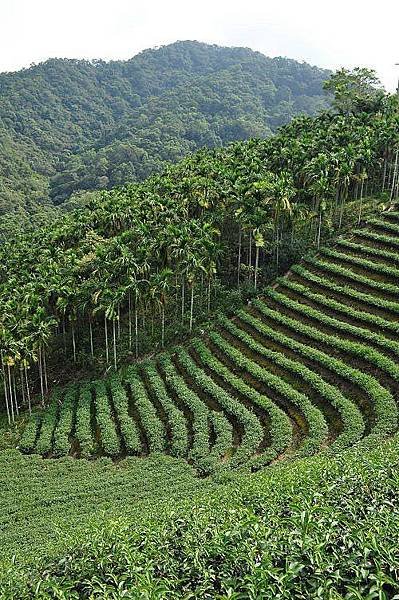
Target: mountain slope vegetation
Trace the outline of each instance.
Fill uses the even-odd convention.
[[[0,250],[0,312],[2,328],[0,337],[3,379],[7,378],[6,399],[17,407],[20,396],[38,390],[44,398],[49,388],[48,366],[53,380],[59,377],[59,365],[103,372],[173,342],[194,330],[215,309],[234,304],[236,300],[255,293],[268,279],[285,270],[309,248],[317,248],[333,234],[362,221],[366,213],[379,208],[374,194],[380,193],[385,201],[396,196],[398,187],[396,156],[398,111],[395,98],[383,97],[367,111],[324,114],[316,118],[299,117],[270,139],[236,143],[221,149],[203,150],[143,182],[95,195],[85,208],[64,216],[56,222],[3,244]]]
[[[39,453],[45,456],[98,456],[104,454],[113,458],[128,454],[143,456],[155,452],[165,452],[188,459],[200,472],[209,473],[222,466],[236,468],[245,464],[255,470],[281,457],[310,455],[327,447],[335,453],[364,439],[382,438],[396,431],[398,422],[399,345],[395,339],[399,330],[399,267],[399,254],[399,213],[391,210],[351,235],[341,237],[334,247],[322,248],[319,253],[292,267],[288,276],[281,278],[248,308],[239,310],[232,319],[220,316],[217,328],[201,339],[196,337],[188,347],[126,369],[105,381],[87,382],[54,392],[48,409],[34,417],[25,430],[21,443],[22,451]],[[388,235],[392,228],[397,236]]]
[[[314,117],[298,117],[269,139],[235,143],[220,149],[201,150],[147,180],[91,196],[85,208],[73,211],[51,224],[15,237],[0,247],[0,351],[4,410],[0,415],[0,531],[0,596],[5,599],[182,598],[218,599],[275,597],[281,600],[316,598],[325,600],[396,599],[398,592],[399,252],[399,100],[384,93],[368,70],[334,73],[326,87],[335,91],[334,111]]]
[[[37,205],[62,204],[73,192],[108,188],[136,179],[140,180],[198,148],[220,146],[231,141],[253,137],[264,137],[299,113],[313,114],[327,105],[321,86],[329,72],[284,58],[271,59],[245,48],[225,48],[193,42],[180,42],[167,46],[143,52],[129,61],[93,62],[74,60],[52,59],[16,73],[0,74],[0,181],[0,203],[1,215],[10,212],[26,214],[34,212]]]

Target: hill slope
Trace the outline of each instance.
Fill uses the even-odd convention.
[[[162,166],[167,161],[173,161],[202,146],[218,146],[230,141],[255,136],[263,137],[298,113],[312,114],[327,105],[322,92],[322,84],[329,72],[284,58],[271,59],[245,48],[224,48],[193,42],[178,42],[169,46],[145,51],[128,61],[96,62],[55,59],[16,73],[0,74],[0,209],[2,214],[12,211],[26,213],[49,201],[62,202],[74,191],[107,188],[136,178],[141,179]]]
[[[370,221],[369,226],[339,239],[333,248],[324,247],[319,254],[293,267],[286,277],[281,278],[247,309],[239,311],[233,319],[221,318],[217,328],[208,335],[156,360],[143,362],[107,379],[56,391],[46,412],[38,414],[28,426],[20,443],[25,452],[35,452],[48,456],[86,456],[103,454],[113,457],[129,454],[144,455],[159,451],[186,458],[201,472],[210,472],[221,466],[233,468],[244,465],[258,468],[278,458],[309,455],[327,447],[333,452],[349,447],[364,438],[372,441],[396,432],[398,417],[399,346],[397,339],[399,328],[399,213],[392,211]]]

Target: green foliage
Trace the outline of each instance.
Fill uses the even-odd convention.
[[[348,297],[350,301],[361,302],[371,306],[384,309],[395,314],[399,314],[399,303],[367,293],[362,292],[348,284],[344,285],[338,284],[327,277],[321,277],[310,271],[301,265],[293,265],[291,269],[293,273],[298,275],[305,280],[315,284],[319,287],[324,288],[337,293],[345,297]],[[313,265],[318,267],[322,273],[324,267],[329,272],[331,269],[331,265],[327,263],[323,263],[314,259],[305,258],[305,262],[311,267]],[[337,271],[333,268],[333,273],[342,274],[346,277],[350,277],[351,272],[346,269]],[[369,280],[365,279],[360,280],[356,278],[354,282],[360,281],[366,285]]]
[[[363,268],[365,270],[392,277],[397,280],[399,276],[399,269],[380,263],[376,263],[372,261],[343,253],[333,249],[327,248],[323,248],[321,251],[321,256],[339,260],[342,262]],[[391,289],[394,293],[395,286],[391,285]],[[395,289],[399,289],[397,285]]]
[[[164,382],[160,376],[154,364],[147,362],[143,367],[145,375],[148,378],[149,384],[157,400],[165,412],[167,419],[167,425],[169,429],[171,438],[169,441],[171,454],[177,457],[182,457],[187,456],[188,448],[188,436],[187,427],[184,414],[174,403],[168,394]]]
[[[158,474],[154,462],[132,463],[123,468],[78,466],[83,491],[87,489],[90,507],[94,489],[101,507],[106,495],[119,510],[119,516],[93,527],[86,537],[75,532],[68,548],[58,550],[57,555],[29,564],[7,563],[1,568],[0,593],[5,600],[96,597],[135,598],[143,597],[177,600],[186,596],[206,598],[249,598],[272,597],[278,600],[312,598],[377,598],[389,600],[399,593],[397,573],[397,535],[399,524],[395,503],[398,492],[398,438],[373,450],[350,451],[337,458],[323,455],[272,469],[250,477],[242,477],[218,486],[193,487],[187,474],[170,459],[158,464]],[[131,495],[132,485],[137,485],[134,500],[119,497],[127,486]],[[57,471],[52,470],[47,476],[48,485],[41,489],[47,495]],[[157,515],[153,518],[153,506],[160,507],[161,499],[166,499]],[[69,486],[68,471],[64,466],[66,480],[62,487]],[[178,479],[180,494],[172,497]],[[150,500],[145,506],[138,491]],[[138,503],[136,513],[131,514],[134,503]],[[31,461],[35,477],[37,465]],[[123,477],[122,489],[117,484]]]
[[[354,369],[341,360],[310,346],[303,344],[288,336],[284,336],[284,343],[290,347],[304,352],[307,357],[314,358],[335,371],[361,387],[371,399],[375,418],[373,429],[373,434],[384,435],[394,432],[397,426],[397,420],[398,416],[397,407],[391,394],[376,378],[358,369]],[[369,358],[373,365],[374,358],[385,366],[386,362],[384,357],[371,348],[353,342],[344,338],[340,338],[326,334],[321,330],[304,324],[300,321],[269,308],[262,301],[255,301],[255,305],[261,313],[275,322],[288,327],[294,332],[303,333],[310,338],[329,347],[342,350],[360,358]],[[267,334],[267,328],[262,328],[262,334]],[[387,368],[391,369],[391,360]]]
[[[373,219],[368,219],[367,223],[372,226],[377,228],[378,230],[382,230],[391,233],[399,234],[399,224],[391,223],[386,220],[384,220],[376,218],[371,218]]]
[[[334,73],[324,84],[324,89],[329,92],[332,92],[334,96],[333,104],[338,111],[345,114],[350,113],[374,111],[378,109],[382,102],[384,95],[380,81],[375,71],[366,68],[356,67],[351,71],[347,69],[343,68]]]
[[[71,446],[71,440],[70,436],[72,432],[75,416],[77,390],[76,386],[72,384],[65,392],[65,397],[60,408],[58,421],[54,430],[53,439],[54,437],[53,446],[53,454],[58,457],[67,455],[69,453]]]
[[[356,236],[370,241],[379,243],[387,245],[395,248],[399,247],[399,239],[395,237],[377,233],[373,231],[369,231],[362,229],[358,230],[354,230],[353,232]]]
[[[118,421],[122,439],[128,454],[140,453],[142,449],[141,444],[140,435],[136,425],[129,413],[129,400],[126,392],[119,377],[117,376],[112,376],[109,381],[110,392],[112,399],[112,401]]]
[[[361,255],[365,254],[372,258],[380,258],[385,259],[389,262],[395,264],[395,263],[399,264],[399,256],[394,252],[392,252],[378,248],[376,248],[357,243],[347,240],[342,239],[337,241],[336,245],[338,246],[340,250],[348,251],[356,255],[360,254]]]
[[[29,420],[24,430],[19,443],[19,447],[21,451],[28,454],[34,451],[38,434],[39,430],[40,432],[41,420],[40,415],[34,414]]]
[[[237,449],[231,462],[235,466],[242,464],[253,454],[254,454],[262,442],[263,434],[262,426],[254,413],[246,408],[243,404],[229,394],[199,367],[195,363],[188,353],[184,349],[180,349],[177,354],[179,362],[189,375],[197,384],[206,396],[214,399],[227,415],[234,418],[238,422],[242,428],[243,433],[240,445]]]
[[[194,391],[187,386],[184,380],[177,372],[170,356],[164,354],[160,359],[160,365],[164,373],[167,385],[174,393],[179,405],[189,410],[191,418],[191,425],[193,434],[192,445],[189,454],[189,458],[195,466],[205,473],[209,473],[215,466],[215,461],[209,457],[210,449],[209,411],[206,405],[197,395]]]
[[[116,456],[120,454],[120,441],[117,434],[115,421],[114,420],[107,392],[106,385],[101,380],[93,383],[95,398],[95,414],[96,422],[98,426],[100,434],[102,447],[105,454],[112,457]]]
[[[275,457],[289,446],[292,440],[292,427],[287,415],[270,398],[254,389],[241,378],[236,375],[231,371],[213,355],[211,351],[199,340],[195,340],[192,344],[201,360],[206,366],[214,371],[229,385],[230,385],[247,399],[251,403],[267,413],[270,420],[270,447],[263,453],[267,455],[269,460]],[[263,459],[263,465],[268,463]]]
[[[125,377],[130,389],[133,405],[138,413],[138,417],[143,428],[147,440],[149,453],[154,452],[162,452],[165,448],[166,441],[165,436],[165,429],[163,424],[159,417],[155,408],[149,398],[146,390],[140,377],[138,377],[134,368],[127,371]]]
[[[386,338],[378,333],[341,321],[307,305],[292,299],[279,292],[267,290],[266,295],[271,298],[276,302],[299,314],[298,321],[301,321],[302,315],[319,324],[321,331],[322,325],[326,325],[334,331],[334,337],[344,333],[359,339],[363,342],[367,342],[366,347],[376,345],[379,349],[386,350],[388,354],[392,353],[399,358],[399,346],[398,342]],[[381,354],[378,358],[370,347],[370,352],[372,356],[370,363],[382,368],[394,378],[399,380],[399,370],[394,361]],[[368,354],[362,351],[362,356],[364,357]],[[340,340],[337,344],[342,344]],[[329,340],[330,336],[325,339]]]
[[[306,422],[307,435],[300,450],[301,453],[305,455],[314,453],[318,450],[325,439],[328,429],[327,424],[322,414],[318,408],[314,406],[306,395],[299,392],[287,382],[283,379],[275,375],[252,360],[248,358],[238,349],[232,345],[218,333],[212,331],[210,338],[230,359],[239,368],[248,372],[253,377],[275,391],[286,401],[297,407],[304,418]]]
[[[298,361],[289,358],[283,354],[272,350],[256,342],[254,338],[238,327],[232,322],[224,319],[222,323],[229,333],[253,351],[297,377],[309,385],[318,399],[326,406],[330,404],[339,412],[343,425],[343,431],[331,445],[330,450],[334,452],[349,446],[362,438],[365,429],[363,418],[359,409],[347,398],[343,395],[337,387],[328,383],[316,372]],[[255,318],[248,313],[241,311],[237,314],[243,322],[252,326],[254,330],[267,335],[267,328]],[[306,417],[307,406],[296,401],[294,397],[285,393],[283,397],[298,405]],[[283,337],[277,335],[274,339],[282,343]],[[278,432],[280,428],[276,428]]]
[[[286,123],[297,113],[314,114],[327,106],[321,87],[329,72],[282,58],[271,59],[245,48],[224,48],[193,42],[179,42],[154,50],[148,50],[127,61],[88,61],[53,59],[16,73],[0,74],[0,171],[2,183],[0,189],[0,215],[11,213],[14,221],[24,228],[38,211],[52,213],[50,200],[56,204],[62,203],[73,194],[79,196],[81,191],[105,189],[142,179],[201,147],[216,147],[234,140],[268,136],[278,126]],[[0,235],[5,232],[7,220],[0,218]]]
[[[57,423],[60,411],[60,407],[62,402],[62,396],[60,388],[56,388],[52,393],[50,403],[45,412],[41,421],[40,433],[36,443],[35,450],[38,454],[44,455],[48,454],[52,451],[55,431],[57,427]]]
[[[287,278],[282,277],[277,279],[279,285],[279,289],[284,288],[300,294],[301,298],[310,300],[315,303],[339,313],[339,317],[344,319],[341,323],[352,320],[364,321],[365,323],[377,326],[381,330],[383,330],[389,333],[399,334],[399,323],[388,320],[376,314],[359,310],[349,305],[323,295],[319,293],[312,292],[311,288],[307,287]],[[314,275],[309,281],[314,281],[321,284],[325,280]],[[306,271],[301,269],[298,273],[302,273],[306,281]],[[327,289],[335,290],[334,284]],[[338,293],[341,288],[340,286],[336,286]]]
[[[88,458],[94,451],[94,442],[92,432],[92,406],[93,402],[92,393],[92,387],[90,383],[85,383],[80,387],[76,413],[75,435],[79,445],[79,450],[82,457]]]
[[[306,263],[330,274],[336,275],[356,285],[358,283],[363,285],[367,288],[371,288],[378,291],[382,294],[390,294],[396,297],[398,290],[398,286],[394,284],[383,281],[379,281],[358,273],[357,272],[335,263],[310,257],[305,257],[305,263]],[[334,251],[331,251],[329,249],[325,249],[327,258],[329,257],[334,258]],[[395,302],[391,304],[395,311],[396,311],[395,305],[399,304]],[[383,297],[382,302],[390,302]],[[340,257],[335,254],[336,258],[340,260]],[[376,265],[370,261],[365,262]],[[349,260],[352,264],[356,261]],[[347,256],[338,252],[344,257]],[[377,271],[380,269],[377,266]]]

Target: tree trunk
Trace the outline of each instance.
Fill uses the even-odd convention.
[[[248,258],[249,274],[249,281],[251,281],[252,277],[252,232],[250,232],[249,235],[249,254]]]
[[[117,369],[117,345],[116,326],[116,322],[114,317],[113,322],[113,348],[114,364],[115,372]]]
[[[382,186],[382,191],[386,190],[385,189],[386,178],[387,172],[387,155],[386,157],[387,152],[385,150],[384,165],[383,169]]]
[[[321,236],[322,217],[322,213],[323,212],[319,211],[319,217],[317,239],[317,246],[318,250],[320,248]]]
[[[16,421],[15,420],[14,405],[14,400],[13,396],[11,378],[10,367],[8,364],[8,387],[9,395],[11,410],[12,422]]]
[[[106,358],[106,363],[108,366],[109,362],[109,352],[108,335],[107,318],[105,314],[104,317],[104,322],[105,340]]]
[[[42,352],[43,360],[43,369],[44,377],[45,389],[47,395],[48,393],[48,382],[47,371],[46,356],[44,348]]]
[[[76,345],[75,330],[74,323],[72,323],[72,336],[73,354],[73,359],[76,364]]]
[[[240,284],[240,279],[241,263],[241,259],[242,239],[242,230],[240,225],[239,230],[238,249],[238,257],[237,276],[237,285],[239,288]]]
[[[65,356],[67,353],[66,334],[65,318],[64,318],[62,323],[63,331],[63,338],[64,350]]]
[[[16,414],[19,415],[18,399],[17,395],[16,384],[15,371],[13,368],[12,375],[13,391],[14,397]]]
[[[361,184],[360,198],[360,202],[358,218],[358,224],[360,224],[361,223],[363,206],[363,197],[364,183],[363,178]]]
[[[131,292],[129,292],[128,301],[128,311],[129,331],[129,349],[131,352],[132,346],[132,330],[131,311]]]
[[[194,299],[194,281],[191,286],[191,291],[190,310],[190,332],[192,331],[193,327],[193,317]]]
[[[21,365],[19,369],[20,380],[22,395],[22,405],[25,406],[26,406],[26,399],[25,388],[23,370],[23,366]]]
[[[120,310],[120,303],[118,303],[118,307],[117,311],[118,315],[118,339],[120,339],[121,333],[121,327]]]
[[[259,248],[260,247],[256,246],[255,269],[254,276],[254,286],[256,292],[257,286],[258,269],[259,261]]]
[[[91,355],[94,360],[94,350],[93,333],[93,329],[91,320],[89,321],[90,337],[90,343]]]
[[[137,295],[136,293],[135,302],[135,354],[136,358],[138,358],[139,350],[138,328],[138,308]]]
[[[182,325],[184,322],[185,302],[185,281],[183,276],[182,279],[182,287],[181,306],[181,319]]]
[[[165,342],[165,307],[163,303],[161,305],[162,318],[161,337],[161,342],[162,348],[164,348]]]
[[[31,396],[30,392],[28,374],[26,364],[24,368],[25,374],[26,386],[28,401],[29,411],[30,415],[32,411],[31,408]]]
[[[42,405],[44,405],[44,395],[43,376],[42,358],[41,353],[41,347],[39,347],[39,365],[38,363],[39,372],[40,384],[42,401]]]
[[[396,150],[394,167],[392,181],[390,198],[391,202],[394,199],[396,190],[396,182],[398,171],[398,155],[399,151],[397,150]]]
[[[5,400],[8,423],[10,425],[12,421],[11,417],[11,413],[9,404],[9,400],[7,388],[6,375],[4,364],[2,359],[2,368],[3,380],[4,388]]]

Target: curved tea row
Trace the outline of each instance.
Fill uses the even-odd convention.
[[[333,248],[323,248],[317,256],[308,258],[295,266],[259,299],[231,319],[221,318],[209,336],[193,340],[190,346],[131,367],[106,379],[55,390],[46,410],[33,416],[23,434],[20,447],[23,452],[35,452],[47,457],[75,456],[88,458],[103,455],[118,458],[128,455],[144,456],[153,452],[163,452],[189,460],[201,473],[209,473],[221,466],[258,468],[288,456],[304,456],[326,449],[333,453],[364,440],[391,435],[398,425],[399,373],[399,213],[392,211],[370,221],[366,227],[338,240]]]

